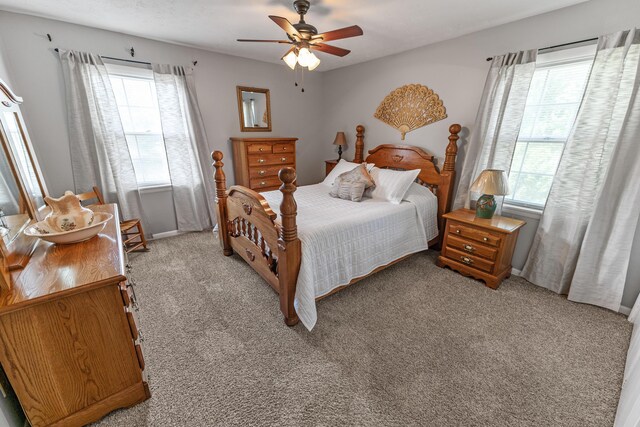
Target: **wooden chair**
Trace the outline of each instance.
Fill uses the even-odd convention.
[[[129,253],[135,251],[148,251],[147,242],[142,228],[140,219],[131,219],[129,220],[124,220],[120,222],[120,229],[123,240],[123,244],[126,252]],[[91,191],[76,195],[81,202],[89,200],[97,200],[97,204],[105,204],[103,196],[98,187],[94,186]]]

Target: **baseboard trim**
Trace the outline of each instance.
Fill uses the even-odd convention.
[[[512,268],[511,274],[517,276],[521,276],[522,271],[514,268]]]
[[[164,232],[160,233],[154,233],[151,240],[154,240],[176,236],[183,233],[177,230],[173,230],[173,231]]]
[[[624,306],[621,305],[618,311],[618,312],[627,316],[631,313],[631,308]]]

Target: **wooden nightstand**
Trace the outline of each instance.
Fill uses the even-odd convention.
[[[511,262],[519,231],[526,223],[520,220],[496,215],[491,219],[475,218],[475,211],[466,209],[461,209],[442,215],[447,220],[441,254],[436,262],[439,267],[447,266],[465,275],[484,281],[487,286],[496,290],[502,281],[510,276],[512,267]]]
[[[338,163],[338,160],[326,160],[325,162],[326,172],[325,170],[326,175],[328,175]]]

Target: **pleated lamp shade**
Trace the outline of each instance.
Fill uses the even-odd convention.
[[[506,171],[493,169],[485,169],[478,177],[472,185],[470,191],[481,194],[494,195],[508,195],[510,192],[508,182],[508,178],[505,172]]]

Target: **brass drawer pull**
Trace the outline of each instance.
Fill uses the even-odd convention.
[[[258,175],[263,176],[267,173],[266,172],[265,170],[260,170],[258,173]]]
[[[462,233],[461,232],[461,230],[460,229],[456,229],[455,233],[458,234]]]
[[[285,146],[283,146],[282,149],[284,151],[288,148]]]
[[[266,184],[266,182],[265,181],[261,181],[260,184],[261,186],[265,186]]]
[[[489,238],[487,237],[483,237],[483,241],[487,242],[488,240],[489,242]]]
[[[263,152],[264,150],[263,146],[262,148],[261,146],[259,149],[260,152]]]
[[[475,249],[472,245],[464,244],[463,246],[464,250],[471,253],[475,251]]]
[[[471,265],[473,262],[473,260],[467,257],[462,256],[461,259],[464,264]]]
[[[287,158],[286,157],[282,157],[281,160],[282,162],[286,162],[287,160]]]
[[[258,163],[265,163],[265,159],[258,159]]]

